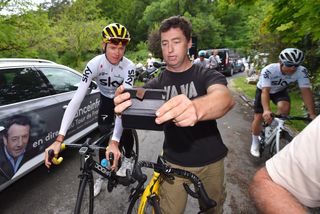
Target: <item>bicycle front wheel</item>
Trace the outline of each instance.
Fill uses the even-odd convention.
[[[144,201],[141,200],[142,193],[144,192],[144,188],[141,193],[136,195],[132,198],[128,208],[127,214],[161,214],[161,213],[158,196],[150,196]],[[141,203],[144,203],[142,211],[141,209],[139,213],[139,207]]]
[[[286,131],[282,131],[280,135],[279,144],[279,150],[277,150],[276,140],[276,138],[273,142],[270,148],[270,153],[271,157],[280,151],[288,144],[292,141],[293,137]]]
[[[132,154],[132,155],[134,158],[134,166],[135,166],[138,160],[139,154],[139,141],[137,132],[134,128],[132,131],[132,133],[134,141],[133,149]]]
[[[78,192],[75,209],[74,212],[76,214],[93,214],[94,205],[94,201],[93,190],[94,192],[93,183],[93,177],[91,176],[84,176],[80,181]]]

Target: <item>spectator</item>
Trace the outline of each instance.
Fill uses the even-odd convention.
[[[30,135],[31,123],[28,117],[20,115],[15,115],[9,119],[5,126],[2,137],[3,141],[0,145],[0,185],[6,181],[10,180],[24,162],[29,159],[25,153],[26,152],[26,148],[29,142]]]
[[[146,83],[144,87],[149,88],[167,89],[168,101],[157,110],[155,122],[158,124],[164,124],[164,130],[165,138],[163,146],[163,156],[171,167],[182,168],[196,174],[202,181],[209,197],[215,200],[218,204],[215,208],[208,211],[207,213],[222,213],[226,194],[225,190],[224,169],[224,158],[227,154],[228,150],[223,142],[217,126],[216,119],[222,117],[231,109],[234,104],[231,94],[226,86],[227,82],[225,77],[217,71],[208,69],[199,65],[191,63],[187,54],[187,50],[192,46],[191,35],[191,23],[185,18],[181,16],[174,16],[164,20],[161,24],[160,29],[162,54],[166,63],[166,69],[161,72],[159,76]],[[162,213],[166,214],[177,213],[184,213],[185,208],[187,201],[187,194],[183,186],[184,180],[176,177],[174,181],[162,181],[160,188],[160,204]],[[114,100],[115,104],[115,112],[119,114],[132,104],[128,93],[123,93],[125,87],[121,86],[117,90]]]
[[[147,65],[147,69],[153,69],[154,67],[153,63],[155,62],[155,57],[154,59],[152,53],[150,53],[148,54]]]
[[[206,54],[205,51],[201,50],[198,55],[200,56],[192,62],[194,63],[192,64],[197,64],[204,67],[204,68],[208,68],[209,66],[209,60],[206,58],[205,57]]]
[[[212,54],[209,58],[209,64],[210,68],[217,68],[221,62],[220,56],[218,55],[219,51],[216,49],[215,48],[212,52]]]
[[[266,166],[259,170],[255,175],[249,189],[250,195],[254,201],[258,209],[262,213],[307,213],[307,207],[320,207],[320,174],[318,169],[320,161],[320,116],[318,116],[282,150],[266,162]]]

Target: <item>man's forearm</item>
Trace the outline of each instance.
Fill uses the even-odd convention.
[[[261,99],[261,103],[263,107],[263,110],[266,111],[266,110],[271,111],[270,104],[270,98],[269,91],[262,90]]]
[[[265,167],[256,173],[249,188],[250,197],[254,200],[256,206],[260,213],[273,214],[280,213],[301,214],[305,214],[307,213],[305,209],[291,193],[281,186],[273,182],[268,173]]]
[[[308,88],[302,88],[301,91],[302,96],[304,103],[308,110],[308,112],[311,116],[315,116],[316,115],[315,110],[314,100],[313,98],[312,91]]]
[[[192,101],[195,106],[197,113],[199,122],[200,121],[212,119],[216,119],[221,117],[227,113],[234,105],[234,101],[228,89],[228,88],[223,85],[215,85],[209,89],[209,91],[207,95],[197,98]]]

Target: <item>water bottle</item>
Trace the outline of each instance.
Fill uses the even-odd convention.
[[[106,168],[109,166],[109,161],[106,159],[102,159],[101,161],[101,165]]]

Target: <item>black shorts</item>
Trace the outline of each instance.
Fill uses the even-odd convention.
[[[106,97],[101,94],[100,99],[99,111],[98,116],[98,121],[99,129],[101,133],[104,133],[108,131],[112,128],[112,124],[114,121],[115,116],[114,111],[114,103],[112,98],[110,98]]]
[[[274,104],[276,104],[280,101],[288,101],[290,104],[290,98],[288,93],[286,89],[283,90],[274,94],[269,94],[270,98]],[[263,107],[261,102],[261,98],[262,90],[258,88],[256,88],[256,91],[254,105],[254,112],[257,113],[263,113]]]

